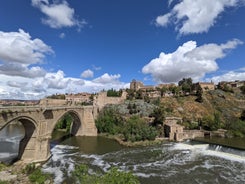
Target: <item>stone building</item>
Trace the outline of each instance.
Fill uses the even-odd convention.
[[[130,89],[136,91],[143,87],[144,85],[142,82],[138,81],[137,82],[134,78],[130,84]]]
[[[199,86],[200,86],[204,92],[205,91],[215,90],[215,84],[212,82],[199,82],[194,84],[196,90],[198,87]]]
[[[245,81],[241,81],[237,80],[236,81],[232,81],[228,82],[229,81],[223,81],[218,83],[218,87],[222,89],[223,88],[226,86],[233,88],[238,88],[244,85],[245,85]]]
[[[84,103],[88,103],[92,101],[91,96],[91,94],[89,93],[85,93],[86,92],[82,93],[74,94],[69,94],[65,96],[66,101],[74,103],[75,104],[82,103],[86,102]]]

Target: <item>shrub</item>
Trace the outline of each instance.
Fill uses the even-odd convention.
[[[230,134],[236,137],[244,137],[245,135],[245,121],[239,120],[235,121],[231,121],[233,122],[230,124],[229,134]]]
[[[139,141],[150,140],[154,140],[157,135],[157,132],[155,128],[151,126],[150,126],[142,119],[137,116],[133,116],[129,118],[124,127],[123,132],[124,137],[126,141],[133,141],[131,142]]]
[[[95,122],[97,128],[99,133],[108,133],[113,135],[119,133],[120,133],[121,128],[123,124],[123,120],[120,114],[115,110],[111,108],[104,108],[104,110],[99,113],[98,117]]]
[[[87,166],[82,164],[83,165],[79,165],[75,166],[75,169],[72,174],[80,183],[99,184],[139,184],[139,181],[137,177],[135,176],[130,172],[118,171],[118,169],[117,168],[113,168],[109,170],[106,174],[103,175],[89,174],[88,170],[89,170]]]
[[[48,174],[46,174],[42,172],[40,168],[39,168],[35,170],[29,175],[29,179],[32,183],[39,184],[44,184],[46,180],[50,179],[52,177]]]

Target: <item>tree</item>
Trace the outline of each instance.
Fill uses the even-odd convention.
[[[164,86],[160,89],[161,97],[163,97],[163,96],[167,91],[168,89]]]
[[[98,117],[95,122],[97,128],[99,133],[104,133],[115,134],[120,133],[121,128],[123,124],[123,122],[122,118],[119,113],[115,110],[111,108],[104,108],[104,110],[99,113]]]
[[[107,96],[110,97],[120,97],[122,94],[122,90],[117,91],[113,89],[111,89],[107,91]]]
[[[134,90],[130,89],[126,89],[127,93],[127,98],[128,100],[132,100],[136,97],[135,96]]]
[[[136,91],[136,93],[135,98],[138,99],[143,99],[143,94],[142,90],[140,90]]]
[[[169,89],[173,94],[178,96],[180,91],[181,91],[180,87],[178,86],[173,86],[169,88]]]
[[[199,86],[201,85],[198,85],[197,92],[196,93],[197,97],[196,101],[202,103],[203,101],[203,96],[202,98],[203,92],[203,91],[201,87]]]
[[[162,125],[165,118],[165,111],[163,107],[158,107],[154,109],[152,114],[150,115],[153,117],[154,117],[153,125],[156,126],[160,124],[161,125]]]
[[[182,88],[183,92],[188,93],[189,91],[189,94],[192,90],[192,79],[190,78],[184,78],[178,82],[178,85]]]
[[[240,87],[241,92],[244,94],[245,94],[245,85],[244,85]]]
[[[123,129],[123,134],[126,141],[132,141],[130,142],[149,140],[154,140],[157,134],[157,132],[155,128],[147,124],[144,119],[143,119],[138,116],[131,116],[127,121]]]

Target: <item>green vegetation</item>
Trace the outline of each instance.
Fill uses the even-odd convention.
[[[197,99],[195,100],[200,103],[204,102],[203,101],[203,96],[202,98],[203,92],[203,91],[201,87],[199,85],[196,92]]]
[[[97,184],[139,184],[139,179],[130,172],[126,172],[120,171],[119,172],[117,168],[113,168],[103,175],[95,174],[89,174],[89,170],[87,166],[85,165],[79,165],[75,166],[75,169],[72,174],[78,181],[78,182],[82,183]]]
[[[244,137],[245,135],[245,121],[240,120],[236,120],[236,121],[231,122],[230,126],[229,124],[228,135],[229,135],[237,137]]]
[[[107,91],[107,97],[121,97],[122,94],[122,90],[117,91],[113,89],[111,89]]]
[[[152,114],[150,115],[153,117],[154,117],[153,125],[155,126],[160,125],[162,125],[165,118],[165,110],[163,106],[159,106],[161,107],[158,107],[154,109]]]
[[[0,164],[0,170],[1,172],[4,168],[8,167],[7,166],[1,163]]]
[[[26,165],[26,167],[21,171],[24,173],[28,175],[29,179],[32,183],[39,184],[44,184],[47,180],[51,180],[51,175],[49,174],[43,173],[39,167],[37,168],[34,163],[33,163]]]
[[[137,110],[137,107],[135,103],[131,104],[130,102],[127,107],[128,111],[129,109],[129,114],[135,114],[139,112],[139,110]]]
[[[54,94],[50,96],[47,96],[47,98],[52,99],[60,99],[65,100],[65,95],[63,94]]]
[[[67,133],[70,132],[71,126],[73,121],[73,117],[68,113],[66,114],[60,119],[56,125],[55,130],[60,129],[65,129]]]
[[[241,92],[244,94],[245,94],[245,85],[244,85],[240,87]]]
[[[120,133],[121,130],[123,126],[123,120],[119,113],[115,110],[111,108],[104,108],[99,114],[99,115],[95,122],[97,128],[99,133],[108,133],[114,135]]]
[[[213,116],[209,115],[204,117],[200,120],[199,124],[203,129],[213,131],[217,130],[223,127],[224,126],[222,120],[221,121],[221,117],[220,113],[217,112],[216,114],[215,112]]]
[[[157,132],[155,128],[156,127],[149,126],[143,119],[138,117],[139,116],[131,116],[127,121],[123,129],[123,134],[126,141],[132,141],[130,142],[149,140],[155,140],[156,135],[157,137]]]
[[[150,140],[154,140],[157,135],[155,128],[151,126],[143,119],[138,116],[132,116],[128,118],[124,118],[120,113],[115,110],[111,108],[104,108],[104,110],[100,112],[98,117],[96,121],[95,122],[99,133],[108,133],[113,135],[117,134],[121,134],[123,135],[125,140],[134,142],[135,141]],[[127,105],[129,106],[133,108],[134,108],[134,105]]]
[[[184,78],[178,82],[178,84],[181,88],[184,93],[186,94],[187,93],[191,93],[192,89],[192,84],[193,86],[192,79],[190,78]]]
[[[35,169],[29,176],[29,180],[33,183],[38,184],[44,184],[46,181],[51,179],[51,176],[48,174],[42,172],[40,168]]]
[[[0,184],[8,184],[8,182],[6,181],[1,181],[0,179]]]

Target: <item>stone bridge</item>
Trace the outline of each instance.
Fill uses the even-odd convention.
[[[97,131],[94,120],[97,113],[97,109],[92,106],[70,106],[48,107],[44,107],[38,106],[32,107],[24,106],[22,107],[16,107],[0,108],[0,131],[11,122],[19,121],[23,126],[25,130],[24,138],[20,141],[19,154],[19,159],[25,162],[39,162],[46,161],[50,156],[50,141],[52,133],[55,127],[57,122],[68,112],[73,118],[73,122],[71,128],[71,134],[77,136],[97,136]]]

